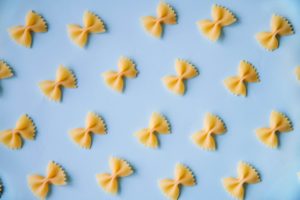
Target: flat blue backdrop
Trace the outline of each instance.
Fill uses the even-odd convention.
[[[1,81],[0,106],[0,130],[13,127],[21,114],[27,113],[32,117],[37,126],[38,133],[35,141],[26,141],[21,150],[10,150],[0,145],[0,176],[5,187],[2,200],[29,200],[35,198],[27,186],[27,175],[33,173],[43,174],[49,161],[53,160],[61,164],[69,174],[69,185],[62,187],[53,187],[48,199],[58,200],[65,199],[111,199],[144,200],[165,199],[157,185],[158,179],[166,177],[173,177],[174,164],[181,162],[189,166],[195,173],[197,180],[197,186],[182,189],[181,199],[204,199],[215,200],[231,198],[222,187],[221,177],[235,176],[238,161],[243,160],[252,164],[261,172],[262,183],[247,187],[247,200],[295,200],[300,198],[300,184],[296,175],[300,168],[300,105],[300,84],[295,78],[294,69],[300,62],[299,10],[300,4],[298,0],[241,0],[237,1],[225,0],[203,1],[187,0],[183,1],[173,0],[168,1],[178,12],[178,25],[166,26],[163,38],[159,40],[151,37],[143,29],[140,22],[140,16],[154,15],[158,1],[117,0],[109,1],[79,0],[75,1],[67,0],[56,1],[46,0],[0,0],[0,58],[6,60],[13,68],[16,74],[13,78]],[[195,24],[197,20],[209,18],[212,4],[218,3],[231,9],[238,19],[237,23],[225,29],[224,38],[213,44],[199,32]],[[117,156],[128,160],[136,169],[135,174],[121,181],[121,193],[116,196],[107,195],[96,183],[95,174],[108,171],[108,160],[110,156]],[[25,14],[31,9],[43,14],[49,25],[48,33],[34,35],[33,48],[27,49],[18,45],[10,39],[6,29],[12,26],[24,23]],[[217,137],[218,148],[217,152],[207,152],[195,146],[190,139],[192,133],[202,128],[203,118],[206,112],[212,112],[224,119],[228,129],[227,134]],[[286,113],[294,123],[294,131],[287,134],[280,134],[280,147],[276,149],[268,149],[257,140],[254,132],[256,128],[268,125],[270,112],[274,109]],[[91,151],[82,149],[72,142],[67,134],[70,129],[83,126],[87,111],[95,111],[104,117],[108,127],[108,135],[95,137]],[[77,48],[68,38],[66,25],[70,23],[82,24],[82,14],[87,10],[95,12],[103,19],[107,26],[107,33],[92,35],[86,49]],[[75,73],[78,79],[78,89],[65,89],[62,103],[51,102],[41,94],[37,85],[42,80],[53,79],[57,68],[61,64],[70,67]],[[296,35],[281,38],[279,50],[268,52],[259,45],[253,36],[258,32],[268,29],[272,13],[280,14],[290,19],[295,29]],[[248,60],[257,67],[262,83],[249,85],[249,94],[247,98],[234,96],[225,89],[222,82],[228,76],[236,74],[238,63],[243,59]],[[150,115],[154,111],[164,113],[172,124],[172,134],[159,137],[161,144],[160,148],[156,150],[145,148],[133,136],[134,132],[148,125]],[[176,58],[187,59],[196,65],[200,72],[199,76],[189,81],[186,95],[182,97],[171,94],[162,84],[161,79],[164,75],[174,74],[174,62]],[[100,75],[104,70],[115,69],[119,56],[128,56],[135,61],[140,72],[137,79],[127,79],[125,94],[119,94],[106,87]]]

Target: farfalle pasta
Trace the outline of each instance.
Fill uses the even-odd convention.
[[[159,186],[161,190],[164,194],[167,197],[172,200],[176,200],[179,198],[180,194],[180,190],[182,186],[192,186],[196,185],[196,181],[192,172],[189,168],[184,165],[179,163],[179,164],[176,165],[174,173],[174,179],[163,179],[159,181]]]
[[[278,147],[278,133],[282,133],[289,132],[293,130],[292,124],[289,118],[282,113],[281,113],[277,111],[272,111],[270,117],[270,127],[266,127],[257,129],[256,131],[256,135],[261,142],[267,146],[267,147],[274,148]]]
[[[198,75],[198,71],[197,68],[185,60],[177,59],[175,62],[175,68],[177,75],[177,76],[172,75],[166,76],[162,79],[166,87],[171,91],[176,94],[183,95],[185,92],[185,81],[192,78],[196,77]]]
[[[295,72],[295,73],[297,80],[300,80],[300,67],[296,67]]]
[[[75,24],[69,24],[68,26],[68,30],[69,36],[75,44],[76,44],[81,47],[84,47],[86,44],[88,40],[89,35],[92,34],[102,33],[106,31],[103,21],[95,14],[89,11],[86,11],[83,16],[83,27],[80,26]]]
[[[1,60],[0,61],[0,80],[3,79],[9,78],[13,76],[14,75],[12,70],[11,68],[5,61]]]
[[[162,2],[160,2],[157,8],[157,17],[149,16],[142,17],[142,23],[146,31],[153,36],[159,38],[162,36],[163,30],[163,25],[173,25],[177,23],[177,19],[176,14],[174,10],[169,4]]]
[[[225,27],[230,25],[236,22],[237,20],[235,16],[231,11],[224,7],[219,5],[214,5],[213,4],[211,13],[212,19],[213,20],[209,20],[207,19],[198,21],[197,24],[200,31],[208,38],[213,41],[217,41],[220,37],[222,33],[222,29]]]
[[[119,60],[118,65],[118,71],[108,71],[103,73],[102,75],[105,82],[109,87],[119,92],[123,92],[125,83],[124,84],[124,79],[127,78],[134,78],[136,77],[138,72],[133,61],[130,59],[125,57],[121,57]]]
[[[29,175],[27,179],[28,183],[28,185],[33,194],[40,199],[45,199],[47,196],[50,189],[51,185],[59,186],[66,185],[67,183],[67,177],[65,172],[60,165],[52,161],[50,161],[47,167],[46,174],[45,176],[34,174]]]
[[[192,139],[195,144],[202,148],[206,150],[210,150],[211,151],[216,149],[216,144],[215,140],[213,136],[216,135],[224,134],[226,132],[226,128],[224,122],[217,116],[210,113],[207,113],[205,116],[203,129],[199,131],[192,135]]]
[[[157,148],[159,144],[157,136],[157,134],[169,134],[170,132],[170,127],[168,122],[164,116],[158,113],[153,113],[150,119],[149,126],[150,127],[146,128],[140,130],[135,133],[135,136],[138,138],[139,142],[148,147],[155,148]]]
[[[256,184],[260,182],[261,182],[260,176],[255,168],[249,164],[244,162],[239,162],[237,169],[237,171],[238,177],[236,178],[231,177],[225,178],[222,181],[224,187],[227,192],[232,196],[237,199],[242,200],[245,198],[245,185],[248,184]]]
[[[122,159],[114,157],[111,157],[109,161],[109,166],[111,170],[111,173],[107,173],[97,174],[96,177],[98,183],[102,188],[105,191],[111,194],[115,194],[118,193],[119,189],[119,179],[122,178],[129,176],[133,173],[133,169],[132,168],[128,162]]]
[[[256,38],[261,45],[266,49],[270,51],[272,51],[278,48],[279,46],[279,38],[283,36],[286,36],[294,34],[294,31],[292,26],[290,22],[285,18],[281,16],[277,15],[273,15],[271,21],[271,31],[269,32],[261,32],[256,35]]]
[[[90,147],[91,149],[92,139],[92,134],[97,134],[99,135],[106,134],[106,126],[102,118],[96,114],[92,112],[89,112],[87,115],[85,124],[85,128],[78,128],[72,129],[69,133],[71,139],[81,147],[89,149]]]
[[[12,27],[9,29],[9,33],[12,39],[16,41],[17,43],[26,47],[29,48],[32,46],[32,32],[37,33],[47,32],[48,30],[47,24],[43,17],[39,14],[33,11],[29,11],[26,16],[25,24],[26,25],[22,26],[21,25]]]
[[[34,123],[32,119],[27,115],[22,115],[18,120],[16,123],[15,128],[11,129],[0,131],[0,142],[10,149],[19,149],[22,147],[23,141],[21,140],[34,140],[36,132],[36,128]]]
[[[65,67],[61,65],[60,65],[56,73],[56,78],[54,81],[48,80],[43,81],[39,83],[39,86],[44,95],[48,97],[50,100],[57,101],[55,102],[61,101],[62,97],[62,88],[75,88],[77,87],[77,83],[75,75],[72,72],[72,71]]]
[[[224,82],[225,85],[229,91],[236,95],[241,95],[246,96],[247,94],[247,83],[255,83],[260,82],[259,76],[254,66],[250,63],[246,61],[241,61],[239,65],[238,71],[238,75],[236,76],[232,76],[225,79]]]

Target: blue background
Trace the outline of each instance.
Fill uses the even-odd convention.
[[[175,164],[181,162],[189,166],[197,177],[197,186],[182,188],[181,199],[232,199],[222,187],[221,178],[228,176],[236,176],[237,161],[243,160],[252,164],[261,172],[262,183],[247,187],[247,199],[295,200],[300,198],[300,185],[296,173],[300,168],[300,126],[299,85],[294,74],[294,69],[300,62],[300,37],[298,33],[300,21],[299,11],[300,3],[295,0],[241,0],[237,1],[225,0],[206,1],[184,0],[167,0],[178,12],[178,25],[166,26],[164,37],[160,40],[149,36],[143,29],[140,22],[140,16],[154,15],[159,1],[116,0],[108,1],[79,0],[75,1],[67,0],[56,1],[46,0],[0,0],[0,58],[6,60],[15,71],[15,77],[1,81],[0,106],[0,130],[14,127],[16,121],[21,114],[27,113],[33,118],[38,130],[36,141],[25,141],[22,150],[10,150],[0,145],[0,176],[5,187],[2,199],[8,200],[35,199],[27,185],[27,175],[33,173],[44,174],[48,161],[53,160],[61,164],[70,176],[69,185],[62,187],[53,187],[48,199],[132,199],[165,199],[157,185],[159,178],[172,177]],[[224,37],[216,43],[212,43],[199,32],[195,23],[201,19],[210,18],[211,7],[215,2],[231,9],[238,19],[237,23],[225,29]],[[116,196],[107,195],[96,183],[95,174],[109,171],[108,160],[110,156],[117,156],[128,160],[136,169],[135,174],[121,181],[121,193]],[[12,26],[24,23],[25,14],[30,10],[34,10],[43,15],[49,25],[49,32],[34,35],[33,48],[27,49],[18,45],[10,39],[6,29]],[[270,112],[274,109],[286,113],[294,123],[294,131],[287,134],[280,134],[280,147],[276,149],[268,149],[256,139],[254,130],[259,127],[268,125]],[[201,129],[205,112],[211,112],[220,116],[226,123],[228,130],[227,134],[217,137],[218,148],[217,152],[207,152],[195,146],[190,139],[191,134]],[[108,127],[108,135],[94,137],[93,145],[90,151],[82,149],[72,142],[67,134],[70,129],[83,126],[87,111],[95,111],[104,117]],[[85,49],[78,48],[68,38],[66,25],[72,23],[81,24],[83,12],[87,10],[93,11],[103,19],[107,26],[108,32],[97,35],[91,35],[89,43]],[[54,78],[56,69],[61,64],[70,67],[75,73],[78,79],[78,89],[65,89],[62,103],[51,102],[41,94],[37,85],[42,80]],[[296,35],[281,38],[279,50],[268,52],[259,45],[253,36],[258,32],[268,30],[272,13],[277,13],[290,19],[295,29]],[[222,82],[226,77],[236,74],[238,63],[243,59],[248,60],[257,67],[262,83],[249,85],[249,93],[247,98],[234,96],[225,89]],[[187,59],[198,67],[201,75],[187,82],[188,90],[184,97],[174,95],[165,89],[161,81],[163,75],[174,74],[174,62],[176,58]],[[134,132],[148,125],[150,116],[153,111],[164,113],[172,124],[172,134],[158,137],[161,143],[160,149],[155,150],[146,148],[133,137]],[[115,69],[119,56],[128,56],[135,61],[140,72],[137,79],[127,79],[125,94],[119,94],[106,87],[100,75],[104,70]]]

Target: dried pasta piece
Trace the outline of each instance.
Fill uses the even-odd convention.
[[[197,68],[185,60],[177,59],[175,62],[175,68],[177,75],[177,76],[172,75],[170,76],[166,76],[163,78],[163,82],[168,89],[174,93],[181,95],[183,95],[185,92],[185,80],[193,78],[197,76],[198,75],[198,71]]]
[[[91,149],[92,139],[92,134],[97,134],[101,135],[102,134],[106,134],[106,126],[102,118],[96,114],[92,112],[89,112],[87,115],[85,124],[85,128],[76,128],[72,130],[69,132],[71,139],[81,147],[89,149],[90,147]]]
[[[97,174],[96,177],[98,183],[102,188],[105,191],[109,193],[114,194],[118,193],[119,189],[119,179],[131,175],[133,172],[133,170],[130,164],[126,161],[122,159],[114,157],[111,157],[109,161],[109,166],[111,170],[111,174],[107,173]]]
[[[277,133],[280,133],[289,132],[293,130],[292,124],[289,118],[282,113],[276,111],[272,111],[270,117],[270,127],[268,127],[260,128],[256,130],[256,134],[259,140],[263,143],[268,147],[273,148],[277,148],[278,146],[278,138]]]
[[[5,61],[1,60],[0,61],[0,79],[4,79],[9,78],[13,76],[13,72],[11,68]]]
[[[27,115],[22,115],[18,120],[16,123],[15,128],[6,130],[0,131],[0,142],[4,144],[7,147],[11,149],[20,149],[22,146],[22,139],[30,140],[34,140],[36,132],[36,128],[34,123],[31,118]]]
[[[300,80],[300,67],[296,67],[295,72],[297,80]]]
[[[194,176],[192,172],[189,168],[184,165],[179,163],[179,164],[176,165],[174,175],[175,176],[174,179],[163,179],[159,181],[159,186],[161,190],[164,194],[167,197],[172,200],[176,200],[179,198],[180,194],[180,188],[183,186],[192,186],[196,185],[196,181]]]
[[[148,147],[155,148],[157,148],[159,144],[157,136],[157,134],[169,134],[170,132],[170,127],[168,122],[164,116],[158,113],[153,113],[150,119],[149,126],[150,127],[142,129],[135,133],[135,135],[142,144]]]
[[[260,82],[259,76],[254,66],[250,63],[246,61],[241,61],[239,65],[238,72],[238,74],[239,75],[226,78],[224,82],[225,86],[234,94],[237,95],[241,95],[246,96],[247,94],[247,83],[253,83]]]
[[[142,17],[142,23],[146,31],[153,36],[159,38],[162,36],[163,30],[163,25],[173,25],[177,23],[177,19],[176,14],[174,10],[169,4],[162,2],[160,2],[157,8],[157,17],[149,16]]]
[[[77,88],[77,83],[75,75],[72,72],[72,71],[65,67],[61,65],[60,65],[56,73],[56,80],[52,81],[50,80],[46,80],[39,83],[39,86],[42,92],[50,99],[57,102],[62,100],[62,87],[69,88]]]
[[[86,44],[88,40],[89,34],[102,33],[106,31],[103,21],[95,14],[89,11],[86,11],[83,16],[83,27],[80,26],[75,24],[69,24],[68,26],[68,30],[69,36],[75,44],[76,44],[81,47],[84,47]]]
[[[237,20],[235,16],[231,11],[224,7],[219,5],[213,5],[212,8],[211,15],[213,20],[209,20],[207,19],[198,21],[197,24],[200,31],[207,37],[211,40],[213,41],[217,41],[221,35],[223,27],[229,26],[230,25],[236,22]]]
[[[283,36],[286,36],[294,34],[294,31],[292,26],[290,22],[285,18],[281,16],[275,15],[273,15],[271,21],[271,31],[269,32],[261,32],[256,35],[256,38],[261,45],[265,48],[270,51],[272,51],[278,48],[279,46],[279,38]]]
[[[222,180],[225,190],[236,199],[243,200],[245,196],[245,184],[256,184],[260,182],[261,182],[261,180],[259,174],[255,168],[249,164],[244,162],[239,162],[237,170],[238,176],[237,178],[229,177]]]
[[[192,139],[197,145],[206,150],[208,150],[212,151],[216,149],[216,145],[215,140],[213,136],[222,134],[226,132],[226,128],[224,122],[217,116],[210,113],[207,113],[204,120],[204,128],[198,132],[192,135]]]
[[[108,71],[103,73],[102,75],[105,82],[108,86],[115,90],[119,92],[123,92],[124,88],[124,78],[134,78],[136,77],[138,72],[133,61],[130,59],[125,57],[121,57],[119,60],[118,65],[118,71]]]
[[[66,174],[62,167],[53,161],[50,161],[47,167],[46,174],[46,176],[44,176],[36,174],[29,175],[27,179],[29,188],[35,196],[41,199],[45,199],[47,196],[50,189],[51,185],[61,186],[62,185],[66,185],[67,183],[67,179]]]
[[[32,32],[36,33],[47,32],[48,30],[47,24],[43,17],[39,14],[33,11],[29,11],[26,16],[25,25],[26,26],[20,26],[22,25],[12,27],[9,29],[9,33],[12,39],[16,41],[17,43],[26,47],[29,48],[32,46]]]

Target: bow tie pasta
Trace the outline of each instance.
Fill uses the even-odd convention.
[[[141,143],[148,147],[155,148],[157,148],[159,143],[158,141],[157,134],[169,134],[170,132],[170,126],[168,122],[165,117],[158,113],[153,113],[150,119],[149,126],[148,128],[141,129],[141,130],[135,133],[135,135]]]
[[[103,189],[105,191],[109,193],[114,194],[118,193],[119,189],[119,179],[125,177],[129,176],[133,173],[133,169],[132,168],[128,162],[122,159],[114,157],[111,157],[109,161],[109,166],[111,170],[111,174],[107,173],[97,174],[96,177],[97,181],[99,184]]]
[[[77,87],[77,83],[75,75],[72,72],[72,71],[61,65],[57,70],[56,74],[56,78],[54,81],[48,80],[43,81],[39,83],[39,86],[41,90],[44,94],[46,96],[51,100],[56,101],[56,102],[61,101],[62,97],[62,87],[69,88],[75,88]]]
[[[184,95],[186,89],[185,88],[185,81],[192,78],[193,78],[199,75],[197,68],[193,66],[193,65],[186,61],[185,60],[177,59],[175,63],[175,68],[177,75],[177,76],[172,75],[166,76],[162,79],[164,81],[163,82],[168,89],[174,93],[180,95]]]
[[[104,80],[107,85],[118,92],[123,92],[124,88],[124,79],[127,78],[134,78],[137,76],[138,72],[133,61],[130,59],[125,57],[121,57],[119,60],[118,65],[118,71],[108,71],[103,73],[102,75]]]
[[[90,111],[87,115],[85,124],[85,128],[76,128],[72,130],[69,132],[71,139],[81,147],[88,149],[91,148],[92,140],[92,134],[98,134],[96,135],[106,134],[106,126],[102,118],[96,114],[91,112]]]
[[[269,32],[261,32],[256,35],[256,37],[260,44],[265,48],[270,51],[272,51],[278,48],[279,46],[279,38],[282,36],[286,36],[294,34],[294,31],[292,26],[290,22],[285,18],[281,16],[275,15],[273,15],[271,21],[271,31]]]
[[[224,187],[227,192],[235,198],[239,200],[243,200],[245,196],[245,185],[248,184],[255,184],[261,182],[259,175],[256,169],[252,166],[244,162],[239,162],[237,170],[238,176],[237,178],[230,177],[222,179],[223,185]]]
[[[292,124],[289,118],[282,113],[276,111],[272,111],[270,117],[270,127],[268,127],[260,128],[256,130],[256,134],[259,140],[263,143],[268,147],[273,148],[277,148],[279,142],[278,141],[278,135],[276,134],[280,133],[289,132],[293,130]]]
[[[159,186],[161,190],[165,195],[167,197],[172,200],[176,200],[179,198],[180,194],[180,190],[182,186],[192,186],[196,185],[196,181],[192,172],[190,169],[182,164],[180,164],[180,163],[176,165],[174,175],[174,179],[163,179],[159,181]]]
[[[235,16],[231,11],[226,8],[219,5],[213,5],[212,8],[211,15],[213,20],[209,20],[207,19],[198,21],[197,24],[200,31],[208,38],[213,41],[217,41],[220,37],[222,33],[222,29],[225,27],[230,25],[236,22],[237,20]]]
[[[43,17],[39,14],[33,11],[29,11],[26,16],[25,25],[23,26],[19,25],[19,26],[12,27],[9,29],[9,33],[12,39],[16,41],[19,44],[24,46],[28,48],[31,47],[32,43],[32,32],[39,33],[48,31],[47,24]]]
[[[35,196],[41,199],[45,199],[47,196],[51,185],[61,186],[62,185],[66,185],[67,183],[67,179],[65,171],[57,164],[52,161],[48,164],[46,172],[46,176],[42,176],[37,174],[33,174],[28,176],[28,184],[30,189]]]
[[[204,128],[198,132],[192,135],[192,139],[195,143],[196,144],[205,150],[209,150],[212,151],[216,149],[216,145],[215,140],[213,136],[222,134],[226,132],[226,128],[224,122],[217,116],[210,113],[207,113],[204,120]]]
[[[229,89],[229,91],[236,95],[241,95],[246,96],[247,94],[247,83],[253,83],[260,82],[259,76],[256,70],[252,64],[246,61],[241,61],[239,65],[238,71],[238,75],[236,76],[229,77],[226,79],[224,81],[225,86]]]
[[[7,147],[11,149],[20,149],[22,146],[22,139],[30,140],[34,140],[34,139],[36,132],[36,128],[34,123],[31,118],[27,115],[22,115],[18,120],[15,126],[15,128],[6,130],[0,131],[0,142],[4,144]]]
[[[142,23],[146,31],[153,36],[159,38],[162,36],[163,30],[163,26],[164,24],[169,25],[173,25],[177,23],[177,21],[176,14],[174,10],[170,5],[163,2],[160,2],[157,8],[157,17],[148,16],[142,17]]]
[[[13,76],[14,75],[12,70],[11,68],[5,61],[1,60],[0,61],[0,80],[3,79],[9,78]]]
[[[86,44],[88,40],[89,35],[91,34],[102,33],[106,31],[105,28],[103,21],[95,14],[89,11],[86,11],[83,16],[83,27],[80,26],[75,24],[69,24],[68,27],[68,32],[70,37],[74,43],[81,47],[84,47]]]

